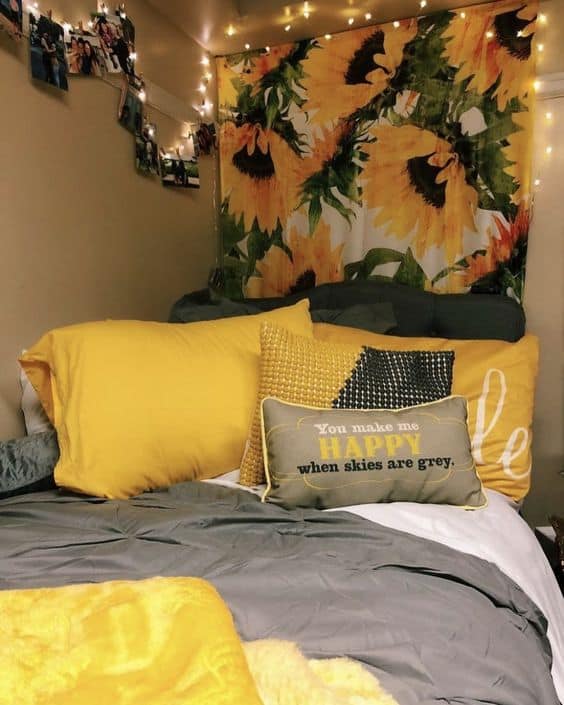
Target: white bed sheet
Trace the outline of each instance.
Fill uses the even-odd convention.
[[[548,635],[553,653],[552,675],[559,698],[564,704],[564,599],[548,562],[534,534],[524,520],[518,514],[516,505],[503,495],[487,489],[488,507],[474,511],[465,511],[452,506],[399,502],[388,504],[366,504],[326,511],[347,511],[374,522],[424,538],[430,539],[455,549],[481,558],[494,564],[522,588],[544,613],[548,621]],[[261,494],[264,488],[245,488],[238,484],[239,471],[235,471],[208,481]]]

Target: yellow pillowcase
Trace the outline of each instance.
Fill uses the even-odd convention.
[[[305,300],[293,306],[263,314],[187,324],[172,324],[132,321],[110,321],[81,324],[51,331],[23,355],[20,361],[57,431],[61,455],[54,472],[57,484],[79,492],[113,498],[126,498],[148,489],[167,486],[186,480],[209,478],[237,468],[240,463],[258,392],[261,324],[266,321],[278,323],[302,335],[312,337],[309,301]]]
[[[101,705],[112,703],[123,705],[261,705],[230,611],[211,584],[196,578],[154,578],[149,580],[112,582],[51,588],[0,591],[2,686],[0,690],[0,705],[72,705]]]
[[[525,497],[530,487],[532,425],[535,384],[538,367],[538,339],[528,334],[515,343],[493,340],[452,340],[437,338],[407,338],[376,334],[356,329],[324,324],[314,324],[314,337],[324,341],[353,343],[389,350],[453,350],[455,354],[452,394],[465,396],[468,401],[468,422],[473,454],[478,473],[485,487],[499,491],[517,501]]]

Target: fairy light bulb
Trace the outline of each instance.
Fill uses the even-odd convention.
[[[150,127],[148,130],[148,133],[150,137],[154,137],[155,132],[154,128]]]
[[[93,28],[94,24],[92,20],[90,20],[87,22],[87,26],[90,28]]]
[[[213,76],[212,76],[211,72],[206,72],[204,75],[204,77],[208,82],[212,80]]]
[[[539,187],[541,183],[541,180],[537,178],[537,179],[534,180],[534,185],[535,187]]]
[[[332,36],[332,35],[328,33],[324,35],[324,37],[327,41],[331,40]]]
[[[310,15],[310,11],[309,4],[306,0],[306,2],[304,2],[303,11],[303,15],[305,19],[308,19]]]
[[[488,30],[485,35],[487,39],[492,39],[494,36],[494,32],[492,30]]]
[[[201,60],[201,64],[206,67],[210,65],[210,60],[208,56],[206,55],[204,55]]]
[[[400,22],[396,20],[396,21],[393,22],[393,27],[397,29],[398,28],[400,27]]]
[[[547,19],[547,15],[544,13],[539,13],[538,18],[539,24],[544,25],[546,25],[548,20]]]
[[[348,20],[348,25],[351,26],[353,25],[355,20],[353,19],[355,18],[351,17]]]
[[[545,113],[545,117],[547,121],[551,121],[553,117],[552,111],[551,113],[550,111]]]
[[[129,54],[129,58],[133,61],[136,61],[137,59],[137,53],[138,52],[134,51]]]
[[[539,43],[537,46],[537,49],[539,53],[542,53],[544,50],[544,45],[543,43]]]
[[[250,49],[250,44],[248,43],[245,44],[245,49],[248,50]]]
[[[291,24],[289,24],[284,27],[284,29],[287,33],[288,32],[291,30]]]
[[[264,50],[266,53],[270,53],[270,46],[266,46],[264,49]]]
[[[420,8],[423,9],[427,6],[427,0],[420,0]]]
[[[235,34],[235,29],[233,25],[231,23],[227,28],[226,32],[227,36],[231,37],[232,36]]]
[[[539,91],[542,86],[542,82],[538,79],[533,82],[533,87],[535,91]]]
[[[465,19],[466,17],[466,12],[462,11],[461,13],[460,11],[460,17],[461,19]]]
[[[371,20],[372,18],[372,14],[370,12],[366,12],[364,16],[367,21]]]
[[[146,93],[144,89],[141,89],[139,92],[139,99],[141,102],[145,102],[146,100]]]
[[[551,155],[553,151],[553,147],[550,145],[549,145],[545,148],[545,152],[547,155]]]

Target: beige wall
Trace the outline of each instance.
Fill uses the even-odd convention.
[[[564,133],[564,98],[540,99],[537,104],[535,138],[535,174],[542,182],[535,197],[534,210],[529,242],[525,296],[525,306],[529,331],[539,336],[541,352],[535,411],[533,458],[532,491],[525,503],[524,513],[528,520],[535,525],[546,525],[549,513],[564,513],[564,469]],[[541,4],[541,10],[546,12],[549,22],[540,32],[545,49],[537,67],[540,75],[564,72],[564,0],[548,0]],[[545,156],[545,147],[550,144],[554,147],[551,157]],[[553,121],[546,121],[545,112],[552,112]]]
[[[73,78],[67,96],[30,80],[27,41],[17,46],[0,32],[0,117],[3,132],[0,138],[0,246],[2,275],[0,281],[0,439],[19,435],[23,429],[19,415],[18,352],[51,327],[92,319],[115,318],[165,319],[172,301],[187,291],[204,285],[216,255],[213,192],[216,167],[214,157],[202,158],[200,191],[165,190],[157,179],[144,178],[135,172],[133,136],[115,121],[119,92],[97,79]],[[156,84],[190,103],[195,102],[202,50],[141,0],[128,0],[127,7],[138,32],[139,69]],[[72,22],[87,18],[92,2],[59,2],[53,6],[54,17]],[[173,145],[182,133],[181,125],[149,109],[150,116],[158,123],[163,146]]]

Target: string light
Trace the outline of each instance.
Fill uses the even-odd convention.
[[[208,82],[212,80],[213,76],[212,76],[211,72],[206,72],[204,75],[204,77]]]
[[[367,21],[371,20],[372,18],[372,14],[370,12],[366,12],[364,16]]]
[[[141,89],[139,92],[139,99],[141,102],[145,102],[146,100],[146,93],[144,89]]]
[[[547,121],[551,121],[553,117],[553,116],[552,112],[549,111],[545,113],[545,117]]]
[[[533,82],[533,84],[534,90],[537,91],[541,88],[542,84],[542,82],[538,79]]]
[[[494,32],[492,30],[488,30],[486,33],[486,38],[488,39],[492,39],[494,36]]]
[[[553,148],[551,145],[548,145],[545,149],[545,153],[548,155],[552,154]]]
[[[206,67],[210,65],[210,60],[208,56],[206,55],[205,54],[202,58],[200,63],[204,66],[206,66]]]
[[[420,8],[423,9],[427,6],[427,0],[420,0]]]
[[[266,46],[264,49],[264,50],[266,53],[270,53],[270,46]]]
[[[205,93],[207,89],[205,84],[204,83],[200,83],[198,87],[198,91],[203,94]]]
[[[544,44],[540,43],[537,46],[537,48],[538,52],[542,53],[544,50]]]
[[[353,25],[355,20],[353,19],[355,18],[351,17],[348,19],[348,23],[350,27],[351,26]]]
[[[305,19],[308,19],[310,15],[310,11],[309,4],[306,0],[306,2],[304,2],[303,13],[303,15]]]
[[[245,44],[245,49],[248,50],[250,49],[250,44],[248,43]]]
[[[544,13],[539,13],[538,18],[539,24],[543,25],[547,24],[547,15]]]
[[[462,11],[460,14],[460,18],[463,19],[467,18],[466,17],[466,12]]]
[[[134,51],[129,54],[129,58],[133,61],[136,61],[137,59],[137,53],[138,52]]]
[[[235,34],[235,29],[233,25],[231,23],[227,28],[226,32],[227,36],[231,37],[232,36]]]
[[[284,27],[284,29],[287,33],[288,32],[291,30],[291,24],[289,24]]]
[[[332,36],[331,34],[327,33],[324,36],[324,37],[327,41],[331,40]]]
[[[393,27],[397,29],[398,28],[400,27],[400,22],[396,20],[396,21],[393,22]]]
[[[539,178],[535,179],[534,183],[535,187],[536,187],[540,186],[541,182]]]

